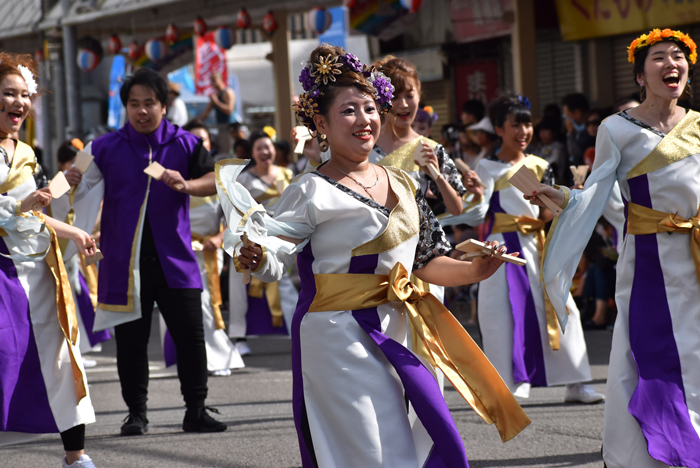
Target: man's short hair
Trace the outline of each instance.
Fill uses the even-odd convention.
[[[482,102],[478,100],[473,99],[465,102],[462,106],[462,113],[470,114],[474,116],[477,122],[481,120],[485,115],[485,106]]]
[[[152,90],[155,94],[157,99],[165,107],[168,101],[168,87],[166,81],[162,78],[158,72],[148,68],[140,68],[132,75],[125,80],[120,91],[120,97],[122,104],[126,107],[131,89],[135,85],[141,85]]]
[[[580,110],[585,113],[589,111],[590,107],[589,102],[585,95],[581,93],[573,93],[567,95],[563,97],[562,101],[562,105],[567,107],[571,111]]]

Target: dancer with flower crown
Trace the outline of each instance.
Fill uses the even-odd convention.
[[[697,61],[696,45],[689,36],[679,31],[656,29],[631,42],[628,57],[643,100],[639,106],[609,117],[598,129],[595,164],[583,190],[567,190],[541,186],[537,193],[545,194],[565,210],[554,222],[548,236],[543,263],[543,282],[563,328],[568,325],[564,302],[579,258],[617,180],[625,202],[626,234],[617,265],[616,299],[618,311],[613,337],[608,379],[603,442],[603,457],[608,468],[657,468],[667,466],[700,468],[700,251],[700,113],[677,106],[678,99],[689,91],[692,74],[691,64]]]
[[[481,160],[466,182],[468,189],[474,193],[478,202],[459,217],[459,222],[475,226],[488,221],[488,240],[504,243],[512,250],[519,251],[528,262],[526,266],[508,265],[480,284],[478,306],[480,331],[482,335],[484,351],[516,396],[529,398],[531,388],[566,384],[564,401],[590,403],[604,401],[604,396],[582,382],[591,380],[587,351],[578,310],[570,294],[565,301],[572,324],[564,335],[558,329],[555,312],[546,299],[539,281],[540,274],[539,261],[544,242],[544,227],[551,214],[525,202],[520,191],[509,182],[510,177],[523,167],[533,172],[543,184],[552,184],[554,179],[551,167],[544,159],[524,153],[533,135],[532,117],[527,101],[519,96],[506,94],[493,101],[487,110],[489,118],[502,141],[501,150],[494,156]]]
[[[313,172],[305,174],[283,191],[272,219],[235,179],[245,165],[235,161],[222,161],[217,166],[218,189],[229,225],[223,246],[262,281],[278,280],[296,256],[301,279],[301,293],[292,324],[293,407],[303,467],[373,467],[468,466],[463,442],[455,426],[430,365],[407,348],[407,317],[421,333],[415,335],[429,352],[435,366],[441,369],[460,393],[485,421],[495,423],[504,442],[517,434],[530,423],[496,371],[446,308],[429,293],[421,292],[408,280],[411,272],[423,280],[449,286],[478,281],[494,273],[502,261],[492,256],[465,263],[441,255],[451,250],[445,236],[413,179],[400,169],[374,165],[367,161],[380,131],[380,113],[391,107],[391,93],[379,93],[379,83],[388,81],[378,70],[361,65],[341,48],[322,44],[313,51],[309,60],[315,89],[302,95],[296,108],[298,119],[326,138],[332,158]],[[253,244],[245,248],[240,241],[244,232]]]
[[[95,253],[95,243],[86,232],[39,213],[52,201],[49,188],[37,190],[33,175],[37,161],[30,146],[10,137],[18,132],[30,111],[37,92],[34,61],[28,56],[0,53],[0,234],[0,378],[0,445],[26,440],[33,434],[60,432],[65,451],[63,467],[94,468],[92,461],[84,452],[85,425],[95,420],[78,344],[78,325],[75,306],[57,237],[72,240],[81,254],[91,258]]]

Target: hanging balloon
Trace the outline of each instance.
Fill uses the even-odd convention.
[[[153,62],[157,62],[161,60],[167,55],[168,51],[168,46],[164,39],[165,38],[156,38],[148,41],[145,45],[145,53],[148,58]]]
[[[316,34],[320,35],[324,32],[329,29],[332,23],[332,16],[325,8],[317,7],[311,10],[307,15],[307,24],[308,28]]]
[[[165,41],[169,44],[173,44],[178,40],[179,36],[178,30],[176,26],[172,23],[170,23],[167,27],[165,33]]]
[[[263,21],[262,26],[264,31],[270,36],[278,29],[278,25],[272,11],[268,11],[268,13],[263,17]]]
[[[195,19],[194,24],[194,32],[199,36],[203,36],[207,31],[207,25],[201,16],[199,16]]]
[[[214,33],[214,38],[216,43],[222,50],[226,50],[230,48],[234,45],[235,41],[235,34],[230,28],[222,26],[216,29]]]
[[[128,48],[128,55],[130,59],[134,60],[138,59],[141,56],[142,52],[142,48],[141,46],[138,42],[135,41],[131,42]]]
[[[401,4],[405,9],[409,10],[410,14],[415,12],[421,7],[422,1],[423,0],[400,0]]]
[[[357,0],[344,0],[343,3],[344,6],[348,8],[352,8],[357,5]]]
[[[79,49],[77,56],[77,65],[82,71],[87,72],[94,70],[99,64],[100,58],[96,52],[88,49]]]
[[[114,54],[115,55],[119,53],[121,51],[122,47],[122,43],[118,35],[116,34],[112,34],[109,40],[109,44],[108,46],[110,53]]]
[[[245,8],[242,8],[239,12],[237,16],[237,27],[240,29],[246,29],[250,28],[251,24],[251,18]]]

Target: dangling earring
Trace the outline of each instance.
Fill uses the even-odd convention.
[[[329,145],[325,134],[320,134],[318,138],[319,138],[319,148],[321,152],[327,152],[329,148]]]

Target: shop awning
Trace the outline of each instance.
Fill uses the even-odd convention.
[[[11,0],[9,1],[0,1],[0,39],[21,36],[34,33],[38,31],[38,24],[41,19],[41,0]]]
[[[64,25],[75,25],[114,16],[127,14],[143,9],[156,7],[176,3],[180,0],[75,0],[70,7],[68,13],[64,15],[63,8],[60,2],[52,9],[40,25],[40,29],[47,29]]]

